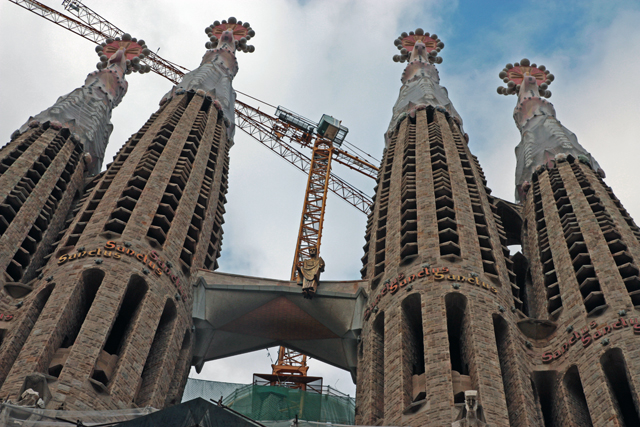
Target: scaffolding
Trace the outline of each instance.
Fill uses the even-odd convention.
[[[296,419],[317,422],[350,425],[355,424],[355,398],[346,395],[328,386],[308,386],[305,390],[294,388],[260,384],[269,384],[263,379],[254,377],[254,383],[238,389],[223,399],[224,405],[250,418],[261,421],[282,421]]]

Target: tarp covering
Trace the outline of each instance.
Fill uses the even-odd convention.
[[[223,399],[223,404],[255,420],[264,421],[282,421],[295,419],[296,415],[300,420],[315,421],[325,423],[335,423],[353,425],[355,421],[355,399],[332,389],[322,393],[307,391],[276,386],[268,386],[250,385],[237,390],[232,394]]]
[[[300,420],[297,421],[297,425],[293,420],[288,420],[284,421],[264,421],[260,422],[266,427],[336,427],[349,426],[349,424],[340,424],[324,422],[319,422]],[[392,426],[377,426],[380,427],[394,427]],[[362,425],[358,427],[372,427]]]
[[[7,427],[61,427],[74,425],[79,420],[86,426],[100,425],[117,422],[131,420],[149,415],[157,410],[153,408],[141,408],[105,411],[73,411],[30,408],[8,404],[2,404],[0,407],[0,426]]]
[[[159,411],[144,417],[118,424],[118,427],[253,427],[260,426],[260,424],[247,419],[224,408],[218,406],[201,398],[199,398]]]
[[[237,389],[245,387],[247,384],[230,383],[190,378],[188,378],[182,398],[182,402],[186,402],[194,399],[200,397],[206,400],[213,399],[211,400],[218,401],[221,397],[223,398],[230,395]]]

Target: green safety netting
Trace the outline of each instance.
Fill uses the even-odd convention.
[[[322,387],[321,392],[315,391],[304,391],[296,389],[275,386],[248,385],[236,390],[224,398],[222,403],[236,411],[256,420],[265,421],[292,420],[297,416],[299,420],[353,425],[355,416],[355,399],[341,393],[330,387]]]

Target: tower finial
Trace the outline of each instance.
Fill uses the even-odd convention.
[[[414,30],[408,33],[404,32],[393,42],[400,51],[400,55],[394,55],[393,60],[397,62],[413,61],[417,59],[427,62],[440,64],[443,60],[437,55],[444,47],[444,43],[438,38],[436,34],[430,34],[421,28]]]
[[[534,95],[549,98],[551,97],[551,93],[547,88],[554,79],[554,75],[549,72],[544,65],[539,65],[532,63],[527,58],[523,58],[519,63],[517,62],[513,64],[508,63],[502,71],[500,71],[499,76],[507,86],[499,86],[496,91],[500,94],[507,95],[519,93],[521,89],[523,82],[530,90],[534,89],[534,79],[536,84],[535,89],[539,92]],[[526,79],[527,75],[533,77],[533,79]]]
[[[247,41],[251,39],[255,35],[255,31],[253,30],[248,22],[239,21],[234,17],[230,17],[228,20],[216,21],[211,25],[205,28],[205,32],[209,37],[210,41],[205,44],[205,48],[210,49],[219,47],[222,48],[224,47],[231,48],[233,44],[233,51],[238,50],[248,53],[254,52],[256,48],[252,45],[247,45]]]
[[[398,98],[393,108],[393,116],[388,130],[386,134],[387,139],[407,115],[415,118],[416,111],[431,107],[447,113],[459,124],[462,134],[466,136],[462,128],[462,120],[449,99],[447,89],[440,85],[439,73],[434,64],[440,64],[443,60],[437,54],[444,48],[444,44],[436,34],[430,34],[419,28],[408,33],[404,32],[393,41],[401,53],[392,57],[395,62],[408,62],[401,76],[402,87]]]
[[[508,85],[497,87],[497,93],[505,95],[518,94],[518,99],[513,115],[514,120],[521,134],[521,140],[515,150],[516,154],[516,200],[520,202],[524,201],[533,175],[537,171],[554,167],[556,159],[565,159],[569,156],[582,159],[591,166],[594,170],[604,177],[604,173],[594,158],[579,144],[576,136],[559,122],[556,117],[556,112],[552,104],[542,97],[550,98],[551,94],[547,87],[554,81],[554,75],[549,72],[544,65],[538,65],[525,58],[518,63],[508,64],[498,75]]]
[[[106,69],[109,65],[119,63],[126,74],[131,74],[132,72],[147,73],[152,70],[150,66],[140,62],[144,59],[151,53],[143,40],[138,40],[126,32],[122,37],[110,38],[107,39],[96,47],[96,51],[101,60],[97,65],[98,70]]]

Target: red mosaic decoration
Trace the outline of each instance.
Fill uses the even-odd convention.
[[[242,25],[238,24],[232,24],[226,23],[222,24],[212,27],[212,34],[218,38],[220,38],[223,32],[228,31],[232,31],[234,39],[238,41],[242,38],[246,38],[250,28],[246,28]]]
[[[512,81],[517,84],[521,84],[523,80],[525,75],[530,75],[536,78],[536,81],[539,87],[547,79],[547,75],[543,71],[536,67],[528,66],[516,66],[507,71],[507,77]]]
[[[126,68],[125,73],[129,74],[133,72],[146,73],[151,71],[150,65],[142,62],[151,52],[147,47],[144,41],[133,38],[130,34],[126,33],[119,37],[107,39],[96,47],[96,52],[100,58],[100,61],[97,65],[98,70],[106,69],[109,65],[109,62],[118,51],[123,51],[126,62]]]
[[[528,58],[524,58],[519,62],[507,64],[499,74],[500,79],[502,79],[506,86],[498,86],[497,93],[504,95],[514,95],[519,93],[521,84],[523,83],[525,76],[531,76],[535,78],[539,91],[539,96],[549,98],[551,94],[548,87],[554,79],[554,75],[549,72],[544,65],[539,65],[532,63]]]
[[[142,53],[143,47],[139,44],[137,42],[120,40],[109,43],[103,48],[103,54],[109,58],[119,50],[124,48],[125,52],[126,59],[130,60],[138,56]]]
[[[429,36],[425,35],[419,35],[413,34],[415,35],[410,35],[402,39],[402,47],[407,49],[410,53],[413,50],[416,43],[421,42],[425,44],[427,52],[430,52],[437,49],[437,40]]]
[[[209,38],[209,41],[204,45],[208,49],[216,48],[219,42],[222,38],[223,33],[228,32],[232,33],[235,44],[236,50],[249,53],[255,51],[255,46],[246,44],[255,35],[255,31],[253,30],[248,22],[243,22],[238,20],[234,17],[230,17],[228,20],[216,21],[211,25],[205,28],[205,31]]]
[[[429,63],[441,63],[443,59],[437,55],[444,47],[444,43],[440,40],[436,34],[431,34],[419,28],[414,31],[404,32],[394,40],[394,44],[401,54],[394,55],[393,60],[396,62],[404,62],[409,60],[414,49],[417,43],[422,43],[425,45],[426,57]]]

